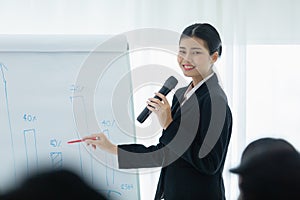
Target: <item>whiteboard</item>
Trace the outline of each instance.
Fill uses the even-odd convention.
[[[46,168],[54,169],[69,168],[76,172],[86,181],[105,195],[109,199],[139,199],[139,178],[136,172],[121,171],[117,169],[116,156],[98,150],[94,152],[83,143],[67,144],[67,141],[101,131],[105,133],[113,143],[134,143],[135,125],[129,122],[133,120],[133,102],[129,95],[132,88],[130,73],[129,58],[126,53],[128,46],[125,37],[82,35],[0,35],[0,70],[0,156],[2,160],[0,167],[0,190],[4,191],[30,175]],[[123,99],[126,104],[127,119],[122,119],[122,124],[128,127],[120,127],[120,123],[115,118],[116,112],[112,107],[120,104]]]

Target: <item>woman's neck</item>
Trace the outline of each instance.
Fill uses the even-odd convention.
[[[211,70],[204,76],[200,75],[198,76],[192,77],[193,81],[192,79],[192,85],[193,87],[203,80],[204,79],[213,73],[213,70]]]

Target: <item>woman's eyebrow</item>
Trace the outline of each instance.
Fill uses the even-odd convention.
[[[203,48],[199,47],[193,47],[189,49],[193,50],[203,50]],[[182,47],[178,47],[181,49],[186,49],[186,47],[180,46]]]
[[[202,48],[198,47],[193,47],[190,49],[195,50],[204,50]]]

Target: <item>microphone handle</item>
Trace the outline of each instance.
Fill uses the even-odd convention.
[[[141,123],[143,123],[149,116],[152,112],[153,111],[150,111],[146,106],[145,108],[140,114],[137,118],[137,120]],[[159,91],[159,93],[160,93],[166,96],[171,90],[168,88],[163,86]],[[159,99],[161,101],[162,99],[156,95],[155,94],[154,98]]]
[[[141,123],[143,123],[149,116],[152,112],[146,107],[140,114],[137,118],[137,122],[138,121]]]

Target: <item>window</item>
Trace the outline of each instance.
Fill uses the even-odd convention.
[[[258,138],[270,136],[271,137],[280,137],[286,139],[296,147],[300,147],[300,125],[299,121],[300,117],[300,81],[299,77],[300,73],[300,58],[299,60],[300,45],[250,45],[247,47],[246,86],[246,144]]]

